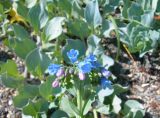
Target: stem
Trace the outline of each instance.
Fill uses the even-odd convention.
[[[93,112],[94,118],[98,118],[97,113],[95,109],[93,109]]]
[[[116,60],[117,62],[120,54],[120,36],[118,32],[118,28],[116,23],[113,17],[111,16],[109,16],[109,18],[112,22],[114,26],[117,39],[117,43],[118,49],[116,56]]]
[[[80,117],[76,117],[79,118],[83,118],[83,114],[82,107],[83,109],[82,104],[82,85],[81,81],[79,81],[79,85],[77,91],[77,105],[80,112]]]
[[[77,90],[77,106],[80,111],[80,90]],[[77,118],[80,118],[78,115]]]
[[[147,28],[153,28],[151,27],[147,26],[138,21],[133,19],[121,18],[114,18],[116,19],[125,20],[130,22],[134,22]]]

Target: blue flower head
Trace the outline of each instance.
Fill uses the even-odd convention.
[[[107,78],[111,76],[111,72],[108,70],[104,68],[102,68],[101,72],[103,76]]]
[[[78,63],[78,67],[79,71],[83,73],[87,73],[91,72],[91,69],[92,67],[90,63],[85,61],[81,61],[83,62]]]
[[[92,68],[96,68],[100,67],[100,65],[97,61],[97,57],[95,55],[92,54],[88,55],[85,59],[85,61],[90,62],[92,67]]]
[[[67,51],[67,55],[71,62],[74,63],[77,61],[77,58],[79,54],[79,51],[77,50],[71,49],[68,53]]]
[[[58,72],[58,71],[61,67],[61,65],[55,64],[51,64],[49,65],[47,70],[50,75],[53,75]]]
[[[112,84],[111,86],[112,82],[104,77],[102,77],[101,80],[101,86],[104,90],[106,87],[110,89],[112,88]]]
[[[97,59],[95,55],[91,54],[89,55],[85,58],[85,61],[93,62],[97,61]]]

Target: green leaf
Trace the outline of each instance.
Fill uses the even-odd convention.
[[[11,60],[6,61],[8,62],[2,64],[0,67],[1,67],[0,70],[0,79],[2,79],[2,83],[7,87],[13,88],[17,88],[22,84],[23,80],[23,78],[19,75],[17,67],[15,62]]]
[[[85,22],[79,19],[72,21],[70,21],[67,23],[68,29],[69,34],[74,35],[80,38],[80,39],[84,39],[84,38],[88,37],[88,36],[90,32],[89,27],[88,29],[88,24]]]
[[[122,86],[118,84],[114,84],[113,86],[114,90],[114,94],[117,95],[128,91],[128,87],[122,87]]]
[[[13,26],[14,32],[17,38],[20,38],[18,39],[23,41],[25,39],[29,39],[30,38],[29,33],[24,29],[25,28],[18,24],[13,24]]]
[[[118,5],[120,1],[118,0],[108,0],[108,1],[102,4],[103,6],[105,4],[104,8],[104,12],[108,14],[111,14],[109,13],[114,12],[115,9]]]
[[[20,41],[21,40],[15,39],[15,47],[13,44],[12,47],[15,52],[20,58],[25,59],[28,54],[34,49],[36,48],[36,45],[32,40],[28,39],[24,39]]]
[[[108,4],[106,4],[104,8],[104,10],[105,14],[109,14],[114,11],[114,6],[110,5],[110,3]]]
[[[28,98],[32,99],[36,97],[37,96],[39,96],[39,85],[38,85],[24,84],[24,86],[20,88],[18,89],[20,90],[18,90],[20,94],[25,94]]]
[[[18,95],[13,98],[14,105],[19,108],[21,108],[25,106],[28,102],[28,101],[33,99],[38,96],[39,96],[39,86],[37,85],[25,84],[18,89],[19,93]]]
[[[25,94],[20,94],[16,96],[13,98],[13,100],[14,106],[18,108],[22,108],[27,104],[29,99],[28,98]]]
[[[70,117],[76,116],[80,116],[80,112],[76,106],[72,103],[71,102],[67,96],[65,96],[61,99],[60,108],[61,109],[66,112],[69,116]]]
[[[0,74],[4,74],[5,73],[11,76],[17,76],[18,74],[18,69],[16,63],[12,60],[7,60],[7,62],[2,64],[1,66],[0,73]]]
[[[110,106],[108,105],[101,105],[97,107],[96,110],[98,112],[102,114],[105,114],[106,115],[110,113]]]
[[[2,4],[0,4],[0,14],[3,14],[4,9]]]
[[[48,110],[48,102],[42,99],[39,100],[35,102],[30,101],[29,104],[26,105],[23,109],[23,114],[25,115],[29,115],[35,117],[39,115],[37,114],[41,114],[39,113],[44,112]]]
[[[17,24],[14,24],[13,27],[16,37],[15,42],[12,43],[12,39],[13,40],[12,38],[10,42],[11,46],[18,56],[22,58],[23,59],[25,59],[28,53],[35,48],[36,48],[36,44],[31,40],[30,39],[29,33],[24,29],[25,28]]]
[[[152,42],[151,46],[154,48],[156,48],[158,44],[159,43],[157,43],[159,39],[160,41],[160,33],[155,30],[150,30],[149,33],[149,37],[151,38]]]
[[[160,12],[160,4],[159,6],[160,2],[159,0],[158,1],[156,10],[159,14]]]
[[[25,0],[25,4],[26,4],[28,8],[30,8],[34,6],[36,4],[37,0]]]
[[[141,23],[144,24],[144,25],[149,27],[149,25],[150,27],[153,22],[154,18],[154,12],[151,10],[152,11],[148,11],[144,13],[141,17]]]
[[[114,89],[112,88],[107,88],[107,86],[104,90],[103,88],[99,87],[97,91],[97,94],[100,102],[103,103],[104,99],[106,96],[110,96],[114,91]]]
[[[80,111],[79,110],[73,102],[69,101],[68,100],[69,104],[69,105],[76,115],[76,116],[80,116]]]
[[[32,7],[29,11],[29,19],[31,24],[34,28],[37,33],[38,33],[40,29],[44,27],[48,20],[48,15],[43,5],[41,4],[36,4],[36,5]]]
[[[83,101],[87,101],[86,102],[84,105],[83,115],[86,115],[92,108],[92,104],[95,99],[94,100],[95,94],[92,94],[89,96],[90,97]],[[85,90],[85,92],[86,92],[86,91]],[[89,90],[89,92],[90,92],[90,91]]]
[[[106,38],[110,37],[110,32],[115,29],[115,28],[112,22],[108,20],[104,20],[102,23],[102,32],[105,38],[106,36]]]
[[[86,20],[91,26],[91,27],[95,28],[100,25],[101,25],[102,21],[102,18],[99,11],[99,6],[97,0],[92,0],[94,1],[90,1],[87,5],[85,9],[84,14]]]
[[[113,100],[112,104],[114,113],[118,114],[121,109],[121,102],[122,102],[120,98],[119,97],[115,95],[113,99]]]
[[[62,24],[62,23],[65,19],[65,17],[55,17],[49,21],[46,26],[44,30],[45,36],[46,36],[46,40],[50,41],[51,40],[56,38],[61,35],[62,31],[63,31]]]
[[[31,24],[34,28],[36,32],[38,32],[40,28],[39,16],[40,12],[40,8],[39,4],[38,4],[34,6],[29,10],[29,14],[27,15],[29,15],[29,19]]]
[[[71,2],[73,1],[67,0],[59,0],[58,2],[58,6],[62,11],[63,9],[64,13],[68,13],[70,15],[72,10],[72,6]]]
[[[2,78],[2,83],[7,87],[11,88],[15,88],[16,89],[17,88],[22,84],[23,80],[22,78],[18,77],[11,76],[7,74],[1,74],[0,77],[1,80]]]
[[[72,13],[73,17],[77,18],[77,19],[84,16],[84,10],[80,5],[77,0],[74,0],[73,2],[73,6],[72,4],[73,8]]]
[[[157,40],[155,40],[150,37],[149,28],[143,27],[134,22],[132,22],[128,24],[127,29],[127,30],[122,31],[121,34],[121,41],[127,44],[128,47],[130,52],[139,52],[140,54],[139,56],[141,57],[148,52],[153,51],[154,48],[157,47]],[[158,35],[157,36],[158,38]]]
[[[124,18],[128,18],[128,8],[130,7],[131,3],[131,1],[127,0],[123,0],[124,6],[122,10],[122,15]]]
[[[48,66],[51,62],[51,61],[48,56],[44,53],[38,48],[37,48],[33,50],[31,50],[33,51],[29,53],[26,58],[26,63],[28,70],[34,73],[35,74],[41,75],[44,74],[44,73],[46,70]]]
[[[61,94],[62,90],[60,87],[54,88],[52,86],[52,82],[54,81],[55,77],[51,77],[47,79],[47,81],[40,85],[39,90],[40,95],[45,98],[45,99],[49,101],[52,100],[52,96],[54,95],[55,96]]]
[[[65,62],[70,63],[70,61],[68,57],[67,56],[67,52],[71,50],[69,49],[74,49],[79,51],[79,57],[84,56],[86,51],[86,48],[85,43],[80,40],[76,39],[78,40],[68,39],[67,38],[67,43],[66,44],[62,50],[62,54],[65,61]]]
[[[141,104],[137,101],[133,100],[129,100],[125,102],[123,112],[125,114],[128,116],[129,115],[131,115],[132,118],[138,118],[136,117],[140,118],[144,118],[143,117],[145,113],[146,112],[142,109],[144,109],[142,105],[143,104]]]
[[[22,3],[18,2],[17,5],[18,5],[17,10],[18,14],[22,16],[24,18],[25,18],[26,21],[28,21],[28,15],[25,14],[28,14],[28,8]]]
[[[61,110],[58,110],[54,112],[51,116],[51,118],[69,118],[69,117],[66,112],[65,112]]]
[[[138,3],[134,2],[132,2],[131,6],[128,10],[128,16],[131,20],[132,19],[140,21],[140,17],[143,13],[143,9],[142,8]]]
[[[102,64],[107,70],[110,66],[114,65],[114,60],[110,57],[104,54],[102,56],[101,54],[100,60],[101,58]]]
[[[87,53],[87,55],[92,53],[93,54],[97,56],[97,57],[101,56],[104,52],[104,50],[100,44],[101,39],[99,38],[95,35],[92,35],[88,37],[87,42],[88,47],[87,51],[86,55]]]
[[[88,37],[87,41],[88,47],[87,52],[88,54],[92,53],[96,55],[95,52],[96,54],[96,49],[97,51],[99,47],[98,47],[101,39],[94,35],[92,35]],[[99,54],[101,54],[100,51]]]

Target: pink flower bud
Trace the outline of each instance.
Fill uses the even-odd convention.
[[[58,80],[54,80],[52,84],[53,89],[54,88],[59,87],[59,81]]]
[[[85,74],[81,72],[79,72],[78,75],[80,80],[84,80],[85,78]]]
[[[60,68],[56,74],[57,77],[60,77],[64,75],[65,73],[63,68]]]

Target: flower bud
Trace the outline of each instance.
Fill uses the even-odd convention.
[[[65,73],[63,68],[61,68],[57,71],[56,76],[59,77],[60,77],[64,75]]]
[[[59,81],[58,80],[54,80],[52,84],[53,89],[54,88],[59,87]]]
[[[101,72],[103,76],[107,78],[111,76],[111,72],[105,69],[102,69]]]
[[[78,75],[80,80],[84,80],[85,78],[85,74],[81,72],[79,72]]]

